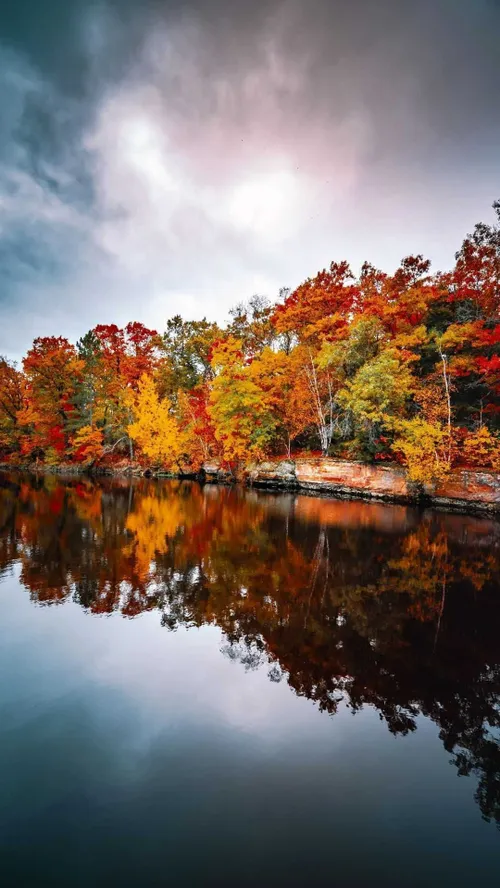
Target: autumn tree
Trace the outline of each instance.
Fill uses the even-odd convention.
[[[128,433],[144,454],[155,465],[170,469],[174,466],[182,468],[182,459],[190,459],[187,453],[189,446],[176,418],[173,413],[170,401],[166,398],[160,400],[156,391],[154,380],[151,376],[144,374],[139,383],[138,390],[133,401],[133,411],[134,420],[128,428]]]
[[[444,478],[449,471],[448,444],[443,428],[438,424],[430,422],[420,417],[414,417],[410,419],[397,421],[395,427],[397,433],[392,445],[394,453],[402,455],[406,464],[410,480],[420,485],[432,484]]]
[[[308,375],[303,370],[301,349],[295,349],[288,353],[282,350],[275,351],[267,346],[249,364],[249,376],[261,392],[276,421],[275,434],[275,449],[280,453],[284,447],[286,455],[290,457],[292,444],[299,435],[315,425],[317,417],[315,404],[311,397],[308,381]]]
[[[410,367],[400,359],[396,349],[386,348],[377,355],[363,364],[352,378],[347,380],[344,387],[338,392],[337,399],[339,404],[352,415],[355,425],[360,431],[360,437],[366,437],[369,446],[374,447],[378,436],[386,430],[391,431],[394,426],[395,419],[403,414],[414,387],[414,382]]]
[[[20,445],[21,431],[18,420],[18,416],[23,406],[23,375],[17,368],[15,364],[0,356],[0,450],[8,454],[17,451]]]
[[[293,350],[296,370],[306,398],[312,409],[311,426],[315,428],[322,452],[326,455],[332,442],[339,417],[335,396],[337,387],[335,369],[330,361],[322,360],[322,349],[326,342],[331,343],[344,336],[348,328],[350,314],[355,310],[359,297],[359,288],[347,263],[331,263],[329,270],[323,270],[314,279],[309,279],[286,297],[283,302],[277,306],[273,315],[273,322],[277,333],[292,335],[295,343]]]
[[[76,462],[80,462],[92,466],[104,456],[105,452],[103,444],[103,435],[102,430],[92,425],[87,425],[81,427],[74,436],[72,445],[73,449],[73,457]]]
[[[485,425],[481,425],[475,432],[471,432],[465,437],[463,446],[464,460],[467,465],[482,468],[489,468],[495,471],[500,471],[500,435],[492,433]]]
[[[272,317],[276,332],[293,334],[299,341],[309,341],[320,336],[330,336],[336,333],[337,329],[346,327],[350,316],[355,309],[359,295],[359,290],[351,270],[347,262],[336,263],[332,262],[328,270],[324,269],[313,278],[307,280],[286,297],[284,301],[277,306]]]
[[[26,431],[23,447],[25,453],[29,453],[38,448],[52,459],[61,458],[68,447],[72,433],[78,425],[78,413],[75,406],[75,398],[82,374],[84,365],[75,348],[64,337],[45,337],[36,339],[23,361],[23,367],[25,379],[23,407],[18,414],[18,422]]]
[[[186,445],[187,452],[186,459],[193,466],[199,466],[213,458],[220,458],[221,454],[220,444],[216,437],[214,425],[210,411],[210,391],[206,384],[202,384],[187,392],[179,390],[177,402],[177,413]]]
[[[82,420],[92,426],[98,422],[102,425],[104,402],[104,359],[100,339],[92,329],[80,339],[76,345],[78,355],[83,363],[83,371],[77,387],[76,400]]]
[[[199,321],[185,321],[179,314],[168,320],[161,347],[162,359],[158,376],[158,383],[162,393],[175,400],[179,391],[189,392],[210,380],[214,376],[210,360],[212,344],[222,335],[218,325],[203,319]]]
[[[224,461],[236,470],[245,459],[264,456],[272,441],[276,430],[277,420],[272,410],[272,397],[269,392],[264,392],[252,377],[251,367],[245,359],[241,341],[230,338],[213,347],[211,363],[215,374],[211,387],[210,402],[210,414],[215,430],[215,436],[221,446]]]
[[[160,340],[156,331],[152,330],[137,322],[127,324],[126,328],[119,328],[115,325],[97,325],[92,332],[94,342],[99,354],[99,388],[100,394],[99,419],[106,442],[113,446],[128,440],[130,458],[133,458],[132,441],[128,435],[128,427],[132,420],[129,395],[138,391],[140,379],[146,374],[152,374],[158,365],[160,357]]]
[[[277,334],[273,319],[273,306],[270,300],[266,297],[256,294],[246,302],[240,302],[229,312],[231,320],[227,330],[228,335],[240,341],[246,357],[259,355],[265,348],[271,348],[277,339]]]
[[[493,207],[496,217],[496,224],[479,223],[475,226],[474,231],[466,236],[460,249],[456,254],[456,265],[447,280],[450,292],[450,300],[459,306],[459,317],[462,322],[480,320],[496,324],[500,321],[500,201],[495,201]]]

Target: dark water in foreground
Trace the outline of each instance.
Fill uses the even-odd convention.
[[[341,886],[461,886],[498,884],[500,866],[500,522],[387,506],[165,482],[90,481],[1,475],[0,484],[0,881],[4,886]]]

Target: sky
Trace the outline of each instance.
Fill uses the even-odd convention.
[[[500,0],[255,0],[251,3],[215,0],[1,0],[0,21],[0,354],[19,360],[35,336],[63,335],[74,341],[96,324],[138,320],[162,332],[168,317],[226,319],[229,308],[256,293],[276,298],[281,287],[293,287],[334,260],[348,259],[356,272],[365,259],[390,272],[406,254],[422,252],[437,269],[449,268],[466,232],[479,220],[494,221],[490,205],[500,194]]]

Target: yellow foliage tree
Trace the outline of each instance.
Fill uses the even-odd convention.
[[[248,457],[259,458],[265,454],[273,439],[278,420],[272,413],[272,394],[261,389],[251,370],[251,366],[245,359],[240,341],[231,337],[213,349],[212,362],[215,378],[212,384],[210,398],[210,417],[214,426],[215,436],[221,447],[223,459],[237,470],[240,463]]]
[[[464,442],[463,449],[466,462],[472,466],[482,468],[490,468],[496,471],[500,471],[500,438],[490,432],[486,426],[481,426],[477,431],[468,435]]]
[[[289,355],[282,351],[274,351],[270,348],[265,348],[252,362],[248,369],[250,378],[258,387],[262,393],[262,399],[268,406],[276,420],[276,438],[282,440],[285,446],[287,455],[290,456],[292,440],[306,428],[313,425],[316,419],[315,406],[312,401],[303,367],[302,356],[299,349],[294,349]]]
[[[403,420],[394,424],[399,436],[393,442],[392,448],[395,452],[403,455],[407,466],[409,478],[417,484],[432,484],[445,477],[449,470],[449,463],[447,451],[448,434],[441,425],[427,421],[419,417],[415,417],[409,420]]]
[[[378,355],[361,366],[352,380],[346,381],[345,386],[338,394],[338,400],[341,405],[351,411],[359,422],[391,424],[391,418],[400,414],[414,388],[414,382],[410,367],[401,361],[396,349],[385,349]]]
[[[184,438],[178,422],[173,413],[170,401],[166,398],[160,401],[156,390],[154,381],[151,376],[143,375],[140,380],[137,394],[134,400],[133,411],[135,421],[128,426],[128,433],[145,455],[151,459],[154,464],[163,466],[167,469],[180,462],[186,449]]]

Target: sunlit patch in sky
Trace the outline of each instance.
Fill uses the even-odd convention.
[[[304,187],[297,176],[287,169],[280,169],[267,172],[251,174],[232,189],[228,203],[229,217],[238,228],[247,229],[256,234],[263,234],[273,242],[279,241],[290,235],[301,222],[301,206],[306,195]]]

